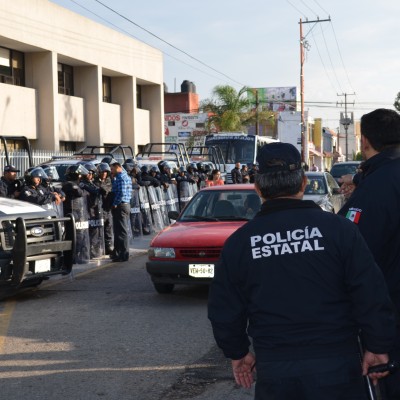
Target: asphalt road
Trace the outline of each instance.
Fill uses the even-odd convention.
[[[160,295],[155,292],[145,270],[146,256],[133,257],[129,262],[111,264],[82,271],[72,279],[54,280],[0,303],[0,376],[1,382],[0,399],[15,400],[25,399],[90,400],[94,399],[119,400],[131,399],[146,400],[176,400],[180,399],[217,400],[253,399],[253,391],[236,388],[232,377],[229,364],[215,345],[206,315],[206,308],[208,291],[206,287],[180,287],[171,295]]]

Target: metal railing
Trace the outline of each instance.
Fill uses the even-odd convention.
[[[53,156],[73,157],[74,152],[70,151],[58,152],[47,150],[38,150],[34,149],[36,150],[32,150],[32,156],[33,166],[35,166],[45,162],[51,160]],[[20,150],[18,151],[9,151],[8,153],[9,159],[11,164],[15,166],[21,171],[18,175],[23,175],[24,171],[25,171],[30,167],[29,162],[29,156],[27,150]],[[4,150],[0,152],[0,175],[1,175],[6,164],[6,154]]]

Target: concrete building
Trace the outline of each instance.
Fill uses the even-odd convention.
[[[164,108],[165,114],[174,113],[180,113],[193,114],[199,112],[199,96],[196,92],[196,87],[194,83],[186,80],[181,83],[181,92],[175,92],[169,93],[167,88],[164,86]]]
[[[124,144],[133,146],[135,150],[141,145],[151,141],[159,142],[164,140],[163,59],[160,51],[46,0],[0,0],[0,135],[8,136],[23,135],[31,139],[32,147],[47,150],[73,150],[87,144],[93,145]]]

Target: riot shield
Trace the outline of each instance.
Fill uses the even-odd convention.
[[[90,251],[89,228],[89,224],[88,219],[89,219],[86,196],[81,196],[83,197],[78,197],[71,200],[71,204],[72,212],[75,218],[76,236],[76,248],[74,260],[74,264],[84,264],[89,262],[90,258]]]
[[[149,200],[152,219],[154,228],[156,232],[157,232],[161,231],[164,227],[163,217],[162,217],[159,203],[154,186],[148,186],[146,187],[147,191]]]
[[[191,198],[190,192],[190,188],[191,184],[187,181],[180,181],[178,184],[178,193],[179,201],[180,211],[182,211]]]
[[[57,203],[53,201],[53,202],[41,205],[41,207],[47,210],[54,210],[56,213],[58,218],[59,217],[63,217],[64,215],[62,202],[58,203],[60,204],[55,204]]]
[[[143,235],[142,220],[142,215],[140,207],[139,191],[142,189],[133,189],[132,191],[132,195],[130,205],[131,205],[130,216],[130,223],[131,227],[132,237],[140,237]]]
[[[198,190],[198,187],[196,183],[191,183],[193,184],[190,184],[189,189],[190,197],[191,199]]]
[[[170,224],[169,219],[167,214],[166,193],[163,189],[162,187],[154,187],[157,199],[158,202],[160,207],[160,211],[164,227],[168,226]]]
[[[172,211],[178,211],[178,206],[177,202],[175,198],[177,198],[176,186],[174,185],[169,185],[168,189],[161,189],[163,193],[166,205],[166,208],[167,212]]]
[[[140,207],[142,218],[142,230],[144,235],[148,235],[154,232],[154,228],[153,228],[150,210],[150,206],[147,192],[146,187],[142,186],[141,185],[139,192]]]
[[[92,259],[99,258],[105,254],[104,224],[103,214],[102,209],[102,199],[100,194],[90,194],[89,199],[88,209],[89,213],[89,228],[90,250],[90,258]]]

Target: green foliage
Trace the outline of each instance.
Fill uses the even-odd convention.
[[[400,93],[399,91],[395,100],[394,104],[393,104],[396,109],[396,110],[400,111]]]
[[[362,153],[361,152],[357,152],[355,155],[354,157],[353,155],[353,160],[358,161],[363,161]]]
[[[229,85],[220,85],[213,89],[212,98],[203,100],[200,105],[201,110],[210,114],[207,128],[215,127],[219,131],[225,131],[229,132],[240,131],[245,131],[248,126],[255,125],[257,119],[260,124],[268,124],[273,127],[275,114],[273,112],[264,110],[256,110],[255,105],[248,99],[246,95],[249,89],[244,87],[238,91]]]
[[[243,130],[247,123],[247,112],[251,102],[244,96],[248,90],[245,86],[238,92],[232,87],[228,85],[220,85],[213,88],[212,99],[206,99],[201,102],[200,109],[204,112],[208,112],[210,115],[208,121],[208,127],[215,126],[220,131],[226,131],[230,132]]]

